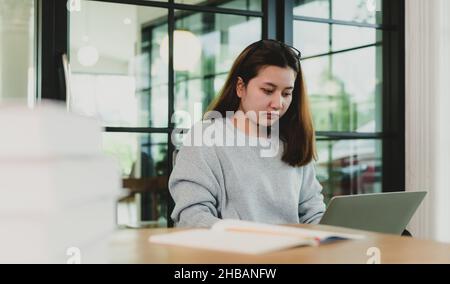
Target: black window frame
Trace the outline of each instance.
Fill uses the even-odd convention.
[[[251,11],[205,6],[180,4],[170,0],[163,2],[140,0],[86,0],[91,1],[164,8],[168,9],[169,55],[168,99],[169,97],[168,127],[105,127],[105,132],[118,133],[143,133],[148,134],[163,133],[168,135],[168,156],[167,167],[169,174],[173,167],[171,158],[174,151],[174,146],[170,141],[170,134],[175,129],[170,120],[174,111],[174,80],[173,57],[173,34],[175,23],[174,10],[186,10],[198,12],[207,12],[262,17],[262,37],[280,40],[288,44],[293,45],[293,27],[294,19],[304,19],[335,24],[380,28],[388,32],[383,32],[383,103],[382,108],[383,132],[370,134],[346,132],[317,132],[318,141],[329,140],[382,139],[382,187],[384,192],[405,191],[405,31],[405,0],[383,0],[383,23],[379,25],[374,25],[334,20],[328,20],[305,17],[293,16],[293,0],[262,0],[262,11]],[[37,0],[37,12],[38,30],[37,99],[51,99],[65,101],[66,97],[65,84],[61,56],[68,53],[69,41],[69,15],[66,5],[66,1],[56,0]],[[174,204],[169,194],[169,201],[167,213],[168,227],[172,227],[173,223],[170,217]]]
[[[357,27],[373,28],[383,31],[382,38],[383,54],[382,63],[383,79],[382,102],[382,131],[373,133],[344,132],[330,131],[316,131],[317,141],[356,140],[376,140],[382,142],[382,188],[383,192],[390,192],[405,191],[405,76],[405,0],[382,0],[383,11],[382,18],[382,24],[373,24],[340,20],[301,16],[293,16],[293,20]],[[303,58],[303,60],[318,57],[332,55],[372,46],[377,46],[381,44],[375,42],[374,44],[325,53]]]

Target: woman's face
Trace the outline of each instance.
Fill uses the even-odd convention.
[[[296,72],[289,67],[283,68],[276,66],[267,66],[260,69],[258,75],[249,81],[246,88],[243,81],[239,76],[236,90],[238,95],[241,99],[239,110],[243,111],[250,120],[255,123],[260,125],[267,126],[272,125],[284,115],[288,109],[292,101],[292,94],[296,77]]]

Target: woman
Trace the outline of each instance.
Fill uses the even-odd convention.
[[[178,153],[175,166],[169,180],[169,190],[175,202],[175,206],[171,216],[177,226],[202,227],[209,227],[221,219],[238,219],[273,224],[318,223],[325,209],[321,192],[322,188],[315,176],[313,161],[315,157],[315,141],[313,125],[304,84],[304,80],[300,64],[300,52],[295,49],[275,40],[262,40],[249,45],[235,60],[224,86],[216,101],[209,107],[215,119],[209,114],[200,122],[194,125],[185,141],[192,141],[196,128],[204,132],[209,127],[216,131],[214,142],[218,141],[224,132],[228,143],[230,136],[236,135],[237,139],[244,139],[253,145],[240,145],[225,143],[210,144],[204,141],[199,145],[185,144]],[[273,155],[262,155],[262,146],[254,141],[279,146]]]

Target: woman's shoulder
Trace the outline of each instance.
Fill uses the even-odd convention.
[[[195,123],[186,131],[182,134],[180,139],[180,133],[172,134],[172,141],[175,147],[177,152],[177,156],[180,155],[187,157],[192,160],[193,159],[197,159],[199,158],[207,160],[216,160],[217,158],[214,141],[209,141],[211,136],[210,133],[214,132],[218,128],[217,124],[222,123],[222,119],[216,119],[215,121],[209,120],[202,120]]]
[[[225,124],[224,118],[217,118],[213,119],[207,119],[201,120],[193,124],[182,137],[181,144],[177,146],[186,147],[194,146],[197,147],[203,147],[201,148],[213,146],[215,141],[208,141],[209,138],[213,138],[215,133],[221,132]]]
[[[301,166],[297,166],[296,168],[299,174],[304,175],[302,174],[307,173],[313,171],[314,173],[316,165],[316,161],[315,160],[311,160],[311,161]]]

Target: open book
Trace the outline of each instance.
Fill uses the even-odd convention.
[[[237,220],[226,219],[217,222],[209,229],[192,229],[166,234],[154,235],[149,238],[149,242],[161,244],[182,246],[203,249],[215,250],[234,253],[255,254],[261,254],[275,251],[298,246],[316,246],[322,243],[338,240],[355,239],[363,239],[363,235],[337,233],[277,225],[273,225]]]

